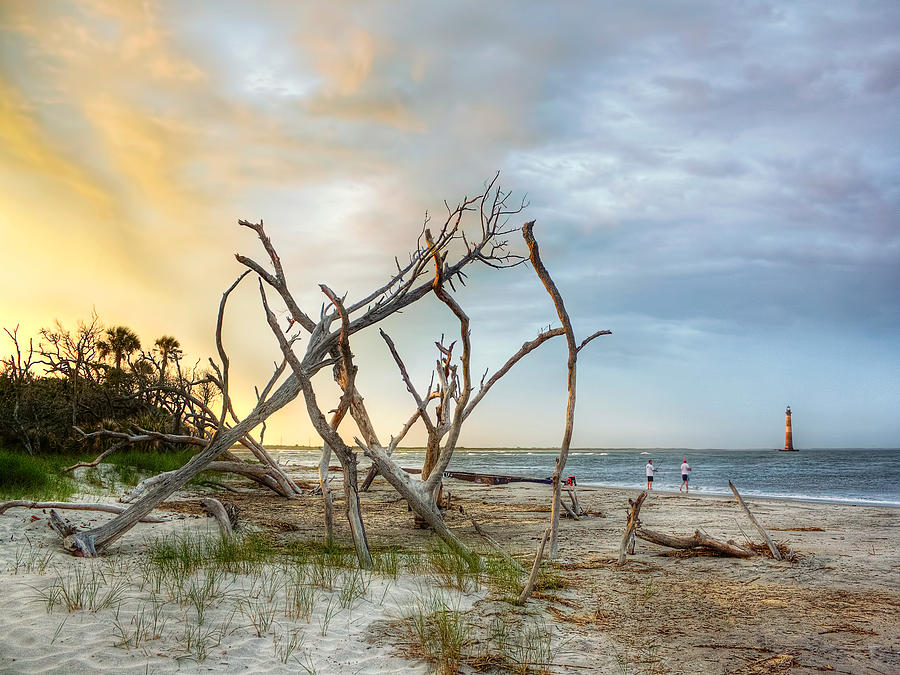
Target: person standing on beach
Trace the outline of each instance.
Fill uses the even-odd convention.
[[[652,465],[652,459],[650,459],[646,465],[647,487],[648,490],[652,490],[652,485],[654,477],[654,473],[659,470]]]
[[[685,457],[681,466],[681,471],[682,483],[679,489],[681,492],[683,487],[686,494],[689,493],[689,472],[691,471],[691,467],[689,466],[686,458]]]

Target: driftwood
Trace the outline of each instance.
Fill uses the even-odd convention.
[[[625,564],[626,558],[626,551],[631,541],[637,527],[639,527],[639,513],[642,505],[647,495],[647,491],[643,491],[635,501],[629,500],[631,507],[628,514],[626,527],[620,545],[620,550],[617,564],[620,566]]]
[[[107,456],[127,445],[127,441],[122,441],[112,445],[90,462],[80,461],[73,465],[65,468],[64,471],[69,472],[82,467],[95,467]]]
[[[533,268],[551,298],[563,328],[566,339],[568,355],[567,364],[567,401],[565,426],[559,454],[553,475],[553,494],[551,512],[550,539],[550,558],[556,557],[558,550],[558,534],[560,509],[563,505],[561,497],[562,477],[568,456],[573,431],[576,396],[576,369],[578,352],[591,341],[600,336],[611,334],[609,330],[598,331],[587,337],[580,345],[576,345],[574,330],[562,297],[556,285],[541,258],[538,244],[533,234],[534,220],[523,224],[522,234],[529,251],[529,257]]]
[[[408,502],[414,512],[429,524],[439,536],[468,559],[472,553],[447,526],[436,504],[442,478],[459,438],[462,423],[496,378],[492,378],[474,393],[470,369],[469,318],[449,292],[456,282],[465,283],[467,265],[480,263],[499,268],[515,266],[524,259],[509,252],[505,236],[513,231],[506,223],[525,206],[508,205],[509,193],[495,186],[496,176],[482,193],[451,208],[434,236],[425,226],[406,265],[397,261],[397,271],[385,284],[350,304],[322,285],[332,307],[322,306],[318,322],[301,310],[288,287],[281,261],[261,223],[238,222],[256,233],[269,259],[266,267],[241,254],[235,258],[248,269],[223,293],[216,323],[216,344],[220,363],[209,360],[214,373],[207,377],[221,393],[221,412],[203,413],[216,432],[201,441],[198,453],[182,468],[161,478],[141,494],[125,512],[100,527],[65,535],[67,550],[94,556],[128,531],[142,517],[256,429],[302,394],[308,415],[322,440],[338,456],[344,472],[345,507],[361,567],[370,567],[371,561],[359,506],[356,455],[328,423],[316,399],[311,380],[321,369],[330,368],[347,383],[341,386],[343,397],[350,397],[350,412],[364,440],[353,439],[379,471]],[[354,383],[356,371],[349,345],[351,336],[400,312],[431,294],[451,310],[459,322],[458,348],[451,365],[449,350],[437,370],[442,401],[441,427],[435,437],[446,438],[437,455],[433,472],[412,480],[378,441]],[[226,299],[251,271],[260,281],[260,296],[267,320],[287,365],[278,366],[252,409],[242,419],[236,415],[229,391],[229,361],[221,338]],[[274,289],[286,307],[290,324],[286,332],[266,302],[265,288]],[[574,408],[574,367],[570,368],[567,426],[558,471],[562,471],[571,436],[571,414]],[[550,291],[564,324],[569,323],[560,299],[542,265],[541,279]],[[555,332],[550,331],[524,346],[507,364],[511,365]],[[570,363],[581,348],[604,330],[575,346],[570,326],[564,331],[569,343]],[[469,211],[476,211],[474,237],[467,237],[462,220]],[[274,489],[284,489],[284,476],[260,476],[260,480]],[[560,487],[557,474],[554,487],[555,518],[558,523]],[[303,351],[295,346],[300,337],[296,325],[305,331]],[[531,237],[526,236],[533,260],[538,256]],[[547,533],[554,551],[553,528]],[[530,236],[531,223],[524,228]],[[506,365],[496,375],[506,373]]]
[[[538,577],[543,554],[552,526],[546,529],[544,533],[533,563],[532,569],[527,582],[516,603],[522,605],[526,602],[532,593]]]
[[[635,530],[636,537],[659,545],[677,549],[710,549],[729,556],[744,558],[755,556],[753,552],[736,545],[732,541],[724,542],[700,533],[697,529],[691,537],[681,537],[659,533],[641,528]]]
[[[576,514],[581,515],[585,515],[585,513],[581,507],[577,494],[577,491],[573,488],[566,488],[566,491],[571,501],[572,509]]]
[[[567,515],[577,521],[580,521],[580,516],[574,511],[572,507],[565,503],[565,501],[561,501],[561,505]]]
[[[575,341],[575,334],[561,295],[557,287],[541,259],[538,245],[533,235],[534,220],[523,225],[522,231],[523,237],[529,249],[532,266],[551,297],[565,333],[568,353],[567,366],[567,401],[565,426],[559,453],[553,475],[553,491],[550,530],[550,558],[555,557],[558,551],[558,535],[560,508],[563,504],[561,497],[561,480],[567,459],[573,431],[576,396],[576,369],[578,348]]]
[[[758,522],[742,499],[737,489],[729,479],[729,485],[736,498],[738,503],[742,508],[752,523],[763,537],[773,557],[777,560],[781,560],[784,558],[771,538],[766,531]]]
[[[534,478],[506,475],[458,471],[445,471],[443,474],[444,477],[490,485],[504,485],[516,482],[523,482],[552,485],[552,478]],[[403,470],[411,471],[407,469]]]
[[[217,521],[223,538],[227,539],[231,539],[233,535],[233,518],[237,519],[234,510],[230,514],[219,500],[212,498],[204,498],[199,501]]]
[[[51,509],[61,509],[76,510],[95,511],[119,514],[126,510],[126,507],[108,504],[86,503],[48,502],[42,502],[22,500],[14,500],[0,503],[0,515],[10,508]],[[148,523],[159,523],[166,522],[163,518],[147,516],[138,521]]]

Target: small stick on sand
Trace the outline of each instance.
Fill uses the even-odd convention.
[[[776,560],[782,560],[783,558],[780,552],[766,531],[757,521],[743,501],[737,489],[729,479],[729,486],[734,494],[738,502],[750,520],[764,538],[773,556]]]

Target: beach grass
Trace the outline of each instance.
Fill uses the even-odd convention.
[[[459,672],[463,657],[463,649],[470,641],[472,626],[466,619],[465,615],[457,608],[453,607],[442,593],[432,593],[427,596],[419,599],[411,618],[413,633],[426,658],[436,666],[437,672],[448,675]]]
[[[125,650],[151,650],[200,663],[227,647],[231,635],[270,639],[273,658],[302,672],[316,672],[307,647],[311,635],[326,639],[336,622],[341,630],[361,601],[384,607],[385,599],[401,575],[411,574],[425,581],[401,609],[417,652],[440,672],[456,672],[462,663],[476,664],[492,657],[492,663],[512,672],[534,672],[531,664],[548,661],[549,640],[545,627],[523,623],[512,632],[499,629],[475,643],[485,647],[476,653],[472,636],[485,634],[477,613],[459,608],[460,598],[485,586],[511,602],[521,585],[520,571],[501,557],[485,555],[472,560],[461,556],[437,538],[418,551],[393,546],[373,550],[373,570],[361,570],[352,547],[313,541],[285,540],[264,532],[243,532],[229,539],[209,532],[192,531],[175,533],[153,540],[135,557],[111,556],[62,570],[36,590],[48,613],[84,611],[109,613],[111,644]],[[16,568],[35,574],[47,569],[52,559],[41,551],[18,551]],[[371,598],[372,584],[378,577],[377,590]]]

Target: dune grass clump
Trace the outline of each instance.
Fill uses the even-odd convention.
[[[53,582],[38,592],[49,614],[57,604],[65,607],[68,611],[87,610],[94,612],[111,607],[122,600],[129,583],[124,579],[113,577],[108,578],[96,565],[86,566],[78,565],[65,574],[59,573]]]
[[[120,615],[121,611],[117,607],[113,620],[113,632],[116,639],[115,646],[127,649],[138,648],[151,641],[161,639],[168,619],[163,615],[164,602],[157,600],[156,596],[151,596],[148,606],[142,603],[128,622]]]
[[[288,580],[285,590],[284,613],[285,617],[294,620],[303,620],[309,625],[310,617],[317,598],[317,588],[305,582],[304,575],[301,573]],[[302,573],[303,568],[297,570]]]
[[[411,617],[413,636],[422,650],[423,656],[436,665],[436,672],[446,674],[457,673],[463,660],[463,648],[470,642],[472,627],[463,613],[449,605],[447,599],[439,593],[433,593],[427,597],[420,598]]]
[[[16,575],[21,572],[30,574],[44,575],[54,558],[54,552],[40,547],[35,548],[33,545],[24,545],[16,548],[14,555],[14,559],[11,568],[12,574]]]
[[[552,627],[540,616],[512,614],[505,614],[493,617],[487,632],[487,639],[483,645],[479,654],[472,658],[473,665],[483,668],[490,667],[504,671],[525,674],[529,673],[548,674],[553,661],[552,641],[553,635]]]
[[[0,449],[0,467],[4,467],[0,474],[0,500],[25,499],[39,501],[67,501],[76,491],[76,485],[72,480],[62,474],[60,468],[52,461],[44,457],[35,456]]]
[[[357,568],[347,572],[343,576],[341,585],[339,589],[339,603],[341,608],[346,609],[351,608],[354,602],[358,599],[366,597],[371,581],[371,577],[362,569]]]
[[[396,547],[388,547],[388,548],[377,550],[372,550],[373,566],[372,571],[383,576],[396,580],[400,571],[402,562],[402,558],[400,550]]]

